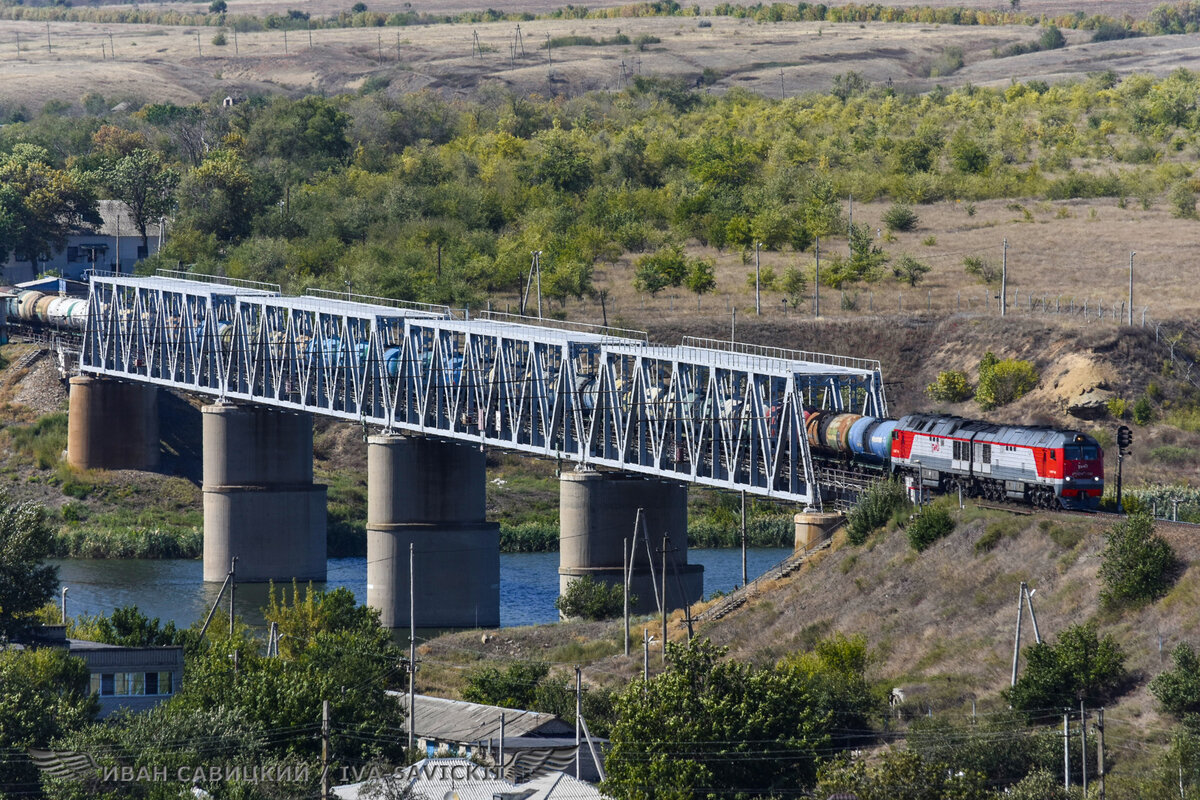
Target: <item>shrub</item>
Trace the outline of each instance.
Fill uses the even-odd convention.
[[[623,613],[624,605],[624,591],[622,586],[612,585],[597,581],[589,576],[583,576],[570,582],[566,590],[555,602],[555,606],[565,617],[599,620],[615,617]],[[631,605],[636,599],[632,594],[630,599]]]
[[[976,256],[968,256],[963,259],[964,271],[974,276],[983,283],[989,285],[993,284],[1000,280],[1001,274],[1001,268],[990,260]]]
[[[931,269],[928,265],[904,254],[893,267],[893,276],[908,283],[911,287],[915,287]]]
[[[1128,402],[1122,398],[1114,397],[1107,401],[1106,406],[1109,415],[1118,420],[1125,418],[1128,412]]]
[[[1193,219],[1197,217],[1197,201],[1195,192],[1188,181],[1181,181],[1173,186],[1169,193],[1169,199],[1172,209],[1173,216],[1180,218]]]
[[[1100,594],[1102,602],[1109,607],[1137,605],[1157,599],[1166,593],[1171,586],[1178,561],[1170,545],[1155,533],[1153,520],[1147,513],[1132,513],[1129,518],[1113,525],[1107,534],[1107,543],[1102,555],[1100,574],[1102,585]]]
[[[895,203],[888,208],[883,217],[883,221],[886,227],[890,231],[908,232],[913,230],[919,225],[919,217],[907,203]]]
[[[974,393],[965,372],[956,370],[946,370],[939,373],[937,379],[926,387],[926,394],[936,402],[959,402],[969,399]]]
[[[892,479],[875,482],[863,493],[858,502],[847,515],[848,540],[853,544],[862,545],[872,533],[886,524],[896,510],[908,506],[909,502],[899,481]]]
[[[923,551],[936,542],[948,535],[954,530],[955,524],[950,512],[941,504],[926,505],[906,529],[910,545],[917,551]]]
[[[1110,634],[1099,638],[1093,622],[1065,628],[1055,644],[1043,642],[1027,646],[1024,651],[1027,661],[1025,670],[1014,686],[1003,693],[1015,709],[1036,712],[1050,709],[1076,706],[1082,698],[1090,706],[1099,705],[1116,696],[1128,676],[1124,667],[1126,655]]]
[[[1038,381],[1038,374],[1031,362],[1013,359],[999,360],[989,351],[981,361],[979,369],[979,382],[974,397],[982,409],[989,410],[1013,402],[1026,394],[1036,386]]]
[[[1185,642],[1178,645],[1171,653],[1173,668],[1162,673],[1151,681],[1150,689],[1166,711],[1180,717],[1200,713],[1200,660],[1190,644]]]
[[[227,46],[227,39],[225,34],[222,30],[213,37],[211,41],[214,46]]]
[[[1132,417],[1134,422],[1139,425],[1145,425],[1150,423],[1154,417],[1154,410],[1152,405],[1147,397],[1143,396],[1134,405],[1132,411]]]

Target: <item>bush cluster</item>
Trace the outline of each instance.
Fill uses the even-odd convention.
[[[910,545],[917,551],[923,551],[936,542],[953,532],[955,524],[952,516],[943,504],[933,504],[924,506],[918,515],[907,525],[906,532]]]
[[[566,590],[555,600],[555,606],[566,618],[581,618],[591,620],[599,620],[611,618],[622,614],[624,609],[624,590],[622,586],[607,584],[596,580],[589,576],[583,576],[570,582]],[[637,598],[631,594],[630,603],[635,603]]]
[[[982,409],[989,410],[1008,404],[1022,397],[1034,388],[1038,381],[1038,372],[1031,362],[1014,359],[999,360],[990,350],[979,363],[979,381],[975,393],[975,399]]]
[[[956,370],[947,370],[939,373],[937,379],[926,387],[926,393],[928,397],[936,402],[954,403],[969,399],[974,393],[965,372]]]
[[[898,509],[907,507],[909,503],[902,485],[894,478],[873,483],[863,494],[847,516],[848,539],[853,544],[862,545],[872,533],[887,523]]]
[[[1141,604],[1152,601],[1167,593],[1173,582],[1178,560],[1171,546],[1154,532],[1154,522],[1148,513],[1131,513],[1127,519],[1112,526],[1107,534],[1107,543],[1102,555],[1100,574],[1102,582],[1101,599],[1105,605],[1112,607]]]

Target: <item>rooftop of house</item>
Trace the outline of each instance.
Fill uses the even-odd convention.
[[[574,735],[574,728],[553,714],[514,709],[423,695],[417,695],[414,734],[422,738],[453,742],[472,743],[500,738],[501,715],[504,719],[505,737],[517,737],[533,735]],[[402,692],[390,692],[408,713],[408,696]]]
[[[129,207],[123,202],[116,200],[100,200],[97,205],[102,221],[100,226],[90,229],[86,232],[110,237],[120,236],[140,236]],[[147,226],[147,237],[157,237],[159,232],[159,220],[153,220]]]

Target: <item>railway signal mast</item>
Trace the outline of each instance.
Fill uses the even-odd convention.
[[[1118,513],[1123,513],[1122,494],[1122,465],[1124,456],[1127,454],[1131,445],[1133,438],[1131,429],[1127,426],[1121,425],[1117,431],[1118,457],[1117,492],[1116,491],[1117,502],[1117,507]]]

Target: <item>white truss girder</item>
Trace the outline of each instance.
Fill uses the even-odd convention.
[[[559,323],[491,315],[469,319],[442,308],[313,293],[293,298],[268,289],[171,278],[93,275],[80,369],[85,373],[164,386],[223,399],[325,415],[397,431],[443,437],[599,467],[712,486],[816,506],[821,502],[804,425],[804,408],[829,408],[883,416],[887,410],[878,363],[805,353],[801,354],[691,338],[678,347],[653,346],[642,337]]]

